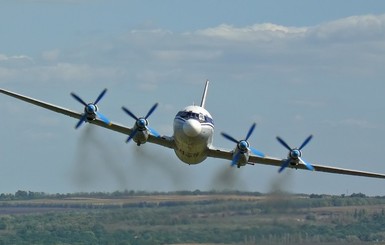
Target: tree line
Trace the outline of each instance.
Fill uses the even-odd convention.
[[[355,244],[385,242],[385,197],[369,197],[359,192],[348,196],[316,195],[287,195],[235,192],[214,192],[191,191],[161,193],[157,192],[125,191],[110,193],[93,193],[51,194],[18,191],[13,194],[0,194],[3,204],[0,209],[0,244],[141,244],[215,243],[230,244],[326,244]],[[130,204],[113,207],[96,208],[91,205],[79,206],[75,208],[43,208],[24,213],[25,206],[16,206],[17,213],[13,213],[15,208],[13,204],[34,205],[35,201],[27,201],[39,198],[55,198],[59,199],[71,197],[119,198],[137,195],[178,195],[218,195],[261,196],[265,198],[216,199],[201,201],[145,203]],[[12,200],[27,200],[20,202],[12,202]]]
[[[179,196],[188,195],[227,195],[250,196],[260,196],[273,195],[278,194],[276,193],[267,193],[253,192],[243,191],[229,190],[217,191],[219,190],[203,191],[198,190],[190,191],[186,190],[180,191],[165,192],[149,191],[139,191],[129,190],[109,192],[87,192],[65,193],[67,194],[59,193],[53,194],[42,192],[27,191],[23,190],[19,190],[14,193],[0,193],[0,201],[13,200],[25,200],[40,199],[49,198],[53,199],[74,198],[78,197],[99,198],[120,198],[130,196],[142,196],[165,195],[181,195]],[[343,194],[339,196],[328,195],[324,194],[300,194],[282,193],[278,193],[280,195],[280,194],[296,196],[306,196],[310,198],[324,198],[339,197],[364,198],[369,197],[362,193],[355,193],[348,195]],[[373,198],[385,198],[385,196],[376,196]]]

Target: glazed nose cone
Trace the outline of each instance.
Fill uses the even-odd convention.
[[[183,130],[186,135],[190,137],[194,137],[201,133],[201,125],[198,121],[193,119],[188,119],[190,120],[186,120],[183,126]]]

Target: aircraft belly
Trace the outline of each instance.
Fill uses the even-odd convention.
[[[210,126],[203,126],[200,134],[194,137],[190,137],[186,135],[183,131],[183,127],[182,123],[174,123],[174,138],[176,146],[175,151],[178,158],[182,161],[188,164],[197,164],[203,161],[207,158],[207,153],[208,145],[212,142],[213,128]]]

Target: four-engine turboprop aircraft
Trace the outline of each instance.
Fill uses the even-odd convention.
[[[161,135],[149,126],[148,118],[155,110],[158,104],[156,103],[148,112],[144,117],[138,117],[125,107],[121,107],[127,114],[135,120],[134,126],[130,128],[117,123],[112,122],[98,112],[98,108],[96,105],[106,92],[105,89],[93,103],[86,104],[79,96],[72,93],[73,97],[85,106],[84,113],[74,111],[29,97],[2,89],[0,91],[2,93],[44,108],[75,118],[79,120],[76,128],[80,126],[83,122],[87,122],[115,131],[128,135],[127,143],[132,140],[138,145],[148,142],[173,149],[180,160],[187,164],[197,164],[202,162],[208,157],[226,159],[230,161],[232,166],[240,167],[247,165],[262,164],[280,167],[279,172],[283,171],[286,168],[304,169],[325,172],[385,179],[385,174],[361,171],[307,163],[302,158],[302,148],[309,143],[313,136],[309,136],[299,148],[292,148],[278,136],[277,139],[283,146],[289,150],[288,158],[284,159],[274,158],[266,156],[261,152],[251,147],[248,140],[255,128],[256,124],[252,124],[244,139],[238,140],[225,133],[221,134],[227,139],[235,143],[236,147],[232,150],[222,149],[212,146],[214,129],[214,122],[209,112],[205,109],[205,105],[209,81],[206,82],[200,106],[195,105],[187,106],[176,114],[173,127],[173,136],[167,136]]]

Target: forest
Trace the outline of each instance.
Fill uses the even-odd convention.
[[[265,194],[252,192],[224,191],[220,192],[184,191],[167,193],[127,191],[108,193],[49,194],[20,190],[13,194],[0,194],[0,244],[148,244],[274,244],[385,244],[385,196],[369,197],[361,193],[354,193],[348,196],[344,195],[337,196],[313,194],[309,195],[280,193]]]

